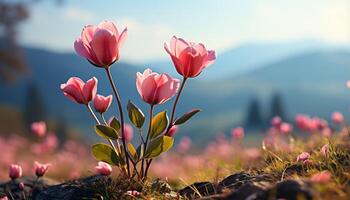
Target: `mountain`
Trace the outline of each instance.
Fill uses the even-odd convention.
[[[257,69],[236,75],[229,74],[218,80],[213,79],[205,80],[209,73],[208,69],[200,75],[201,79],[190,79],[186,85],[183,95],[180,99],[177,115],[185,112],[193,108],[200,108],[204,110],[181,129],[177,137],[188,135],[196,139],[198,143],[205,143],[217,132],[228,132],[230,128],[242,124],[245,116],[248,104],[252,98],[257,98],[261,104],[264,116],[268,115],[271,95],[277,92],[281,94],[288,114],[288,121],[297,113],[304,113],[326,117],[335,110],[341,111],[349,117],[347,111],[349,106],[350,92],[345,87],[345,83],[350,77],[350,51],[315,51],[292,56],[257,68]],[[60,84],[66,82],[69,77],[74,76],[80,77],[84,80],[95,76],[99,79],[98,90],[102,95],[112,94],[103,69],[93,67],[85,60],[73,54],[62,54],[44,50],[27,48],[26,54],[31,70],[31,75],[12,86],[0,84],[0,103],[15,105],[23,109],[26,101],[26,90],[31,83],[35,83],[38,88],[45,103],[46,108],[51,118],[63,117],[73,126],[81,129],[85,135],[93,135],[91,127],[93,122],[85,108],[70,101],[63,95],[59,88]],[[119,63],[112,66],[112,73],[122,96],[122,101],[125,108],[127,100],[131,99],[147,113],[148,106],[142,103],[135,86],[135,73],[141,69],[126,63]],[[115,101],[107,116],[117,113]],[[157,111],[170,108],[171,101],[167,105],[157,106]]]
[[[301,41],[278,43],[265,43],[243,44],[233,48],[221,52],[217,52],[217,59],[213,65],[207,68],[205,75],[205,79],[215,80],[229,77],[233,75],[238,75],[244,73],[249,72],[272,63],[280,61],[289,57],[296,56],[296,55],[316,51],[335,48],[331,45],[325,44],[319,41],[313,40],[301,40]],[[173,65],[169,59],[157,61],[150,62],[146,65],[151,66],[156,68],[161,71],[165,71],[173,75],[177,73],[171,66]],[[204,79],[203,76],[199,79]]]

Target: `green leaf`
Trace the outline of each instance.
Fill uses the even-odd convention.
[[[145,154],[145,158],[153,158],[158,156],[163,153],[167,151],[172,147],[174,142],[174,138],[167,136],[162,136],[160,137],[159,137],[150,142]]]
[[[175,120],[174,125],[179,125],[184,123],[191,118],[196,114],[202,110],[199,109],[194,109],[186,113],[177,119]]]
[[[136,150],[132,144],[130,143],[127,144],[129,152],[132,157],[135,162],[138,158]]]
[[[144,145],[142,142],[138,148],[137,147],[136,153],[137,151],[138,160],[142,159],[142,158],[144,155]]]
[[[155,138],[161,134],[166,128],[168,124],[168,117],[166,111],[163,111],[159,113],[152,118],[151,129],[150,136],[151,140],[153,138]]]
[[[114,117],[113,117],[110,123],[110,126],[115,129],[115,130],[119,132],[121,127],[121,125],[118,119]]]
[[[128,103],[127,108],[130,121],[138,128],[141,128],[143,125],[145,120],[145,116],[140,108],[139,108],[129,100]]]
[[[104,125],[95,125],[95,130],[96,134],[103,138],[108,139],[118,139],[118,133],[114,128]]]
[[[113,148],[106,144],[102,143],[97,143],[92,146],[92,153],[95,158],[100,161],[103,161],[109,164],[114,165],[118,165],[120,164],[119,160],[120,161],[117,155],[113,149]]]

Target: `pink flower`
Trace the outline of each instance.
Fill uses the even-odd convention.
[[[18,165],[14,164],[11,164],[9,167],[9,177],[13,180],[18,178],[22,176],[22,167]]]
[[[323,172],[319,172],[313,175],[312,174],[311,180],[312,182],[317,183],[325,184],[329,182],[331,180],[332,174],[328,171],[321,171]]]
[[[184,153],[188,151],[190,148],[192,143],[190,138],[188,137],[183,137],[180,141],[177,147],[177,148],[180,153]]]
[[[291,124],[283,122],[280,126],[280,129],[279,129],[282,134],[287,134],[291,132],[292,132],[293,128],[293,126]]]
[[[233,138],[238,139],[242,139],[244,137],[245,133],[243,128],[241,127],[237,127],[233,129],[232,128],[231,134]]]
[[[159,74],[154,72],[153,73],[151,69],[146,69],[142,74],[138,72],[137,74],[136,83],[137,89],[139,93],[143,100],[144,101],[148,103],[153,105],[156,104],[162,104],[164,103],[173,97],[176,93],[178,89],[179,85],[179,80],[173,78],[167,74]]]
[[[125,193],[128,195],[133,196],[137,197],[135,196],[140,196],[141,194],[141,193],[135,190],[130,190]]]
[[[38,122],[34,122],[31,124],[31,128],[32,134],[33,132],[36,136],[40,137],[42,137],[46,134],[47,128],[46,123],[44,121],[40,121]]]
[[[23,182],[20,182],[18,186],[18,187],[22,192],[25,188],[25,186]]]
[[[308,116],[300,114],[298,114],[298,116],[297,114],[295,118],[295,122],[297,126],[297,127],[303,131],[307,131],[309,127],[309,123],[310,119]]]
[[[126,38],[127,34],[127,29],[125,28],[120,35],[116,26],[113,22],[103,21],[98,26],[88,25],[83,28],[80,38],[76,39],[74,46],[76,52],[81,56],[87,59],[93,64],[98,67],[107,68],[119,59],[119,51],[122,44]]]
[[[112,96],[112,95],[107,96],[107,97],[97,94],[95,98],[94,99],[94,107],[96,111],[102,114],[103,113],[107,111],[110,106],[112,102],[113,97]]]
[[[125,124],[124,127],[124,135],[125,135],[124,137],[126,142],[130,142],[132,140],[133,136],[133,129],[131,125],[129,124]]]
[[[173,137],[175,137],[173,136],[177,133],[178,129],[178,126],[177,125],[173,125],[169,130],[167,134],[168,136]]]
[[[309,162],[310,154],[307,152],[302,152],[301,154],[297,156],[297,162],[301,162],[305,164]]]
[[[329,152],[329,144],[324,144],[326,145],[322,146],[321,150],[320,148],[320,152],[323,156],[327,156]]]
[[[45,175],[45,174],[48,170],[48,168],[52,165],[48,163],[46,164],[42,164],[36,161],[34,162],[35,168],[35,173],[37,177],[41,177]]]
[[[334,112],[333,114],[332,112],[332,120],[335,124],[339,124],[343,123],[344,119],[344,117],[342,113],[338,112]]]
[[[91,100],[95,98],[97,90],[97,86],[98,80],[94,77],[90,79],[85,83],[80,78],[76,77],[71,77],[67,82],[67,83],[61,85],[60,87],[64,94],[66,96],[74,102],[78,103],[79,104],[88,104]]]
[[[281,117],[277,116],[273,117],[271,121],[271,125],[276,128],[277,128],[281,125],[282,121]]]
[[[100,161],[99,163],[98,161],[98,165],[95,168],[98,174],[105,176],[107,176],[111,174],[112,170],[111,164],[110,166],[108,163],[107,163]]]
[[[2,196],[4,197],[0,197],[0,200],[8,200],[8,197],[6,196]]]
[[[207,50],[201,42],[197,44],[192,42],[188,42],[181,38],[177,38],[176,36],[173,36],[170,42],[170,48],[165,42],[164,47],[165,49],[170,56],[173,62],[178,73],[185,77],[189,77],[192,78],[198,76],[202,71],[206,67],[213,63],[216,58],[215,51]]]
[[[332,135],[332,131],[331,128],[327,127],[321,130],[321,134],[325,137],[330,137]]]

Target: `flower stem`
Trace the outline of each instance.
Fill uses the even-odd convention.
[[[151,127],[152,122],[153,114],[154,105],[152,104],[150,105],[149,118],[149,124],[148,131],[147,135],[146,140],[144,143],[144,156],[145,154],[147,149],[147,145],[150,137]],[[142,160],[141,169],[143,177],[146,178],[146,171],[144,169],[144,165],[145,159],[143,158]],[[147,165],[147,162],[146,163]]]
[[[99,120],[93,111],[90,105],[91,104],[86,104],[87,107],[90,113],[93,117],[95,119],[96,123],[100,125],[101,124]],[[117,155],[119,155],[119,153],[116,148],[112,140],[110,139],[108,139],[108,141],[111,146],[114,150]],[[105,120],[102,114],[102,118],[105,123],[107,122]]]
[[[165,133],[166,134],[167,134],[172,126],[173,126],[174,120],[176,109],[179,99],[180,95],[181,95],[185,84],[187,79],[186,77],[183,77],[183,81],[182,82],[178,93],[175,100],[172,108],[172,112],[169,124],[167,129]]]
[[[119,94],[118,93],[117,89],[114,82],[109,68],[106,68],[107,75],[110,82],[111,86],[116,98],[120,115],[121,123],[122,143],[123,142],[124,151],[126,159],[127,168],[128,176],[130,177],[131,173],[130,175],[129,156],[127,149],[126,144],[126,142],[124,136],[124,122],[123,111]]]

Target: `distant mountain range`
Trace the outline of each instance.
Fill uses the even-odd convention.
[[[345,89],[345,83],[350,77],[350,51],[344,50],[335,50],[331,48],[313,51],[311,47],[299,47],[299,49],[310,49],[298,51],[297,48],[287,50],[282,48],[278,52],[278,45],[265,45],[265,52],[262,47],[250,51],[248,46],[235,49],[223,54],[217,59],[217,63],[201,74],[200,80],[194,79],[189,82],[180,101],[179,114],[195,107],[203,108],[203,112],[198,115],[187,125],[181,129],[180,136],[187,135],[194,137],[200,136],[197,141],[206,141],[217,132],[227,131],[234,126],[242,124],[248,104],[252,98],[256,98],[260,101],[264,114],[268,114],[269,99],[276,91],[282,95],[290,119],[297,113],[305,113],[327,117],[332,111],[337,110],[341,111],[349,117],[348,110],[350,103],[350,90]],[[47,109],[51,117],[63,117],[71,124],[92,135],[91,126],[93,122],[84,107],[75,104],[66,99],[59,89],[59,85],[72,76],[78,76],[86,80],[95,75],[99,80],[99,92],[105,95],[111,93],[107,80],[104,75],[104,70],[93,67],[85,60],[73,54],[62,54],[38,49],[26,48],[26,54],[31,70],[31,75],[12,86],[0,84],[0,103],[12,104],[23,108],[29,83],[35,83],[38,87],[46,104]],[[146,111],[147,107],[141,101],[136,91],[135,82],[135,72],[143,70],[126,63],[117,63],[112,68],[112,73],[122,96],[124,105],[130,98]],[[218,79],[216,78],[205,80],[211,74],[218,70],[217,74],[211,77],[219,76],[226,70],[225,77]],[[169,62],[166,71],[175,71]],[[158,110],[169,108],[168,106],[159,106]],[[115,103],[110,110],[116,111]],[[152,66],[159,69],[159,65]],[[250,45],[254,49],[255,45]],[[165,70],[156,70],[160,72]]]

